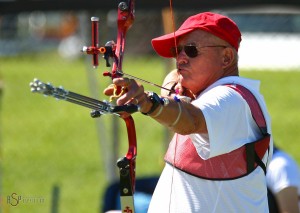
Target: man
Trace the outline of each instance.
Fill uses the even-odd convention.
[[[228,18],[219,14],[207,12],[192,16],[186,20],[176,32],[159,37],[152,40],[153,47],[160,56],[177,58],[177,71],[169,74],[165,81],[169,88],[174,83],[167,83],[176,80],[175,88],[177,95],[172,94],[168,96],[163,94],[160,98],[154,93],[144,91],[143,86],[131,79],[123,78],[114,79],[113,83],[118,86],[126,87],[128,92],[117,99],[116,104],[121,105],[129,103],[138,104],[142,113],[173,130],[175,134],[165,157],[166,164],[152,198],[148,212],[252,212],[268,212],[267,190],[264,170],[271,156],[272,150],[271,128],[270,120],[263,97],[259,94],[259,82],[239,77],[238,64],[238,50],[241,39],[240,31],[234,22]],[[254,148],[254,141],[258,141],[267,148]],[[114,94],[110,86],[103,92],[107,95]],[[255,118],[252,113],[258,111],[263,113]],[[265,125],[261,125],[261,120],[265,121]]]
[[[275,203],[278,210],[277,212],[284,213],[300,213],[300,171],[296,161],[286,152],[274,146],[273,157],[268,168],[267,173],[267,184],[271,192],[274,196],[276,200],[271,200]],[[274,213],[271,210],[270,213]]]

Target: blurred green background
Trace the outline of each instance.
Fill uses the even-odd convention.
[[[100,100],[107,99],[102,93],[103,89],[111,83],[111,79],[102,77],[102,72],[109,68],[104,67],[105,62],[100,59],[100,66],[95,70],[91,68],[91,56],[83,57],[79,51],[84,44],[89,44],[90,20],[90,13],[83,12],[73,13],[66,12],[44,13],[36,11],[29,13],[12,14],[5,17],[0,17],[0,83],[1,90],[0,103],[0,205],[3,213],[44,213],[53,210],[52,200],[54,191],[58,188],[58,213],[101,212],[103,204],[103,194],[109,184],[119,179],[113,175],[117,172],[116,160],[127,152],[127,135],[123,121],[117,118],[121,129],[115,130],[113,126],[114,120],[112,115],[106,115],[96,119],[90,118],[90,110],[64,101],[58,101],[53,98],[31,93],[28,83],[36,78],[87,96],[92,96]],[[299,93],[300,67],[297,55],[290,51],[294,48],[298,51],[299,30],[300,16],[281,13],[265,16],[260,13],[256,16],[252,13],[239,17],[239,13],[231,17],[237,18],[245,31],[254,29],[256,34],[245,32],[245,37],[257,39],[259,45],[269,45],[277,50],[261,58],[283,66],[287,59],[296,58],[296,63],[289,64],[296,68],[270,69],[241,69],[241,76],[261,80],[261,90],[265,98],[272,118],[273,134],[277,145],[290,154],[300,163],[299,148],[300,135],[299,130],[300,117],[299,108],[300,104]],[[166,60],[154,55],[149,40],[163,32],[161,20],[161,11],[138,11],[135,23],[127,38],[127,50],[123,66],[125,72],[161,85],[168,68]],[[138,152],[136,174],[139,178],[159,175],[164,165],[163,158],[168,142],[165,128],[140,113],[133,114],[136,126],[138,145]],[[109,14],[114,18],[114,13],[94,12],[101,17],[100,28],[100,40],[115,37],[115,20],[109,20]],[[269,48],[259,46],[259,49],[250,44],[243,47],[244,53],[251,49],[246,57],[254,67],[263,61],[253,58]],[[176,11],[178,23],[196,11]],[[24,199],[35,199],[35,202],[21,202],[15,206],[16,200],[20,196]],[[159,89],[144,83],[145,89],[159,93]],[[119,133],[120,145],[113,143],[113,137]],[[267,29],[273,32],[263,34],[257,31]],[[281,31],[274,36],[273,29]],[[115,149],[115,156],[110,155]],[[292,43],[275,43],[279,41]],[[282,57],[278,61],[275,56]],[[297,29],[294,33],[287,32]],[[10,198],[11,204],[7,203]],[[267,22],[263,22],[264,17]]]
[[[2,197],[5,205],[6,197],[15,193],[24,197],[41,197],[45,200],[39,204],[20,204],[14,207],[7,204],[5,212],[50,212],[52,190],[55,185],[60,188],[59,212],[98,212],[102,203],[103,190],[111,180],[107,180],[103,157],[109,150],[102,150],[97,137],[95,121],[90,115],[90,110],[64,101],[58,101],[51,97],[45,97],[30,92],[29,83],[36,77],[46,82],[51,81],[55,86],[63,85],[66,89],[89,96],[90,95],[86,70],[84,61],[80,59],[70,62],[61,58],[55,53],[43,53],[14,57],[5,57],[0,59],[1,79],[4,83],[1,112],[1,136],[2,176],[3,184]],[[143,176],[158,175],[162,166],[162,158],[164,147],[162,127],[153,121],[146,118],[137,112],[134,116],[136,125],[138,144],[137,176]],[[161,83],[163,74],[163,65],[158,59],[133,57],[127,59],[128,68],[125,70],[133,70],[132,74]],[[127,151],[127,134],[122,120],[120,118],[120,135],[121,145],[118,158],[124,156]],[[107,140],[111,140],[112,135],[117,133],[111,129],[112,116],[108,115],[99,118],[107,135]],[[110,79],[102,77],[102,71],[107,68],[99,67],[98,70],[91,70],[102,85],[98,85],[101,90],[110,83]],[[116,159],[111,161],[112,168],[116,168]],[[146,89],[160,91],[145,84]],[[107,98],[101,94],[100,100]]]
[[[29,82],[36,77],[44,81],[49,81],[56,85],[63,85],[66,89],[86,95],[90,95],[85,64],[84,60],[80,59],[69,61],[63,59],[54,52],[25,55],[17,57],[0,57],[0,66],[1,80],[4,84],[3,88],[1,106],[1,167],[3,212],[50,212],[53,187],[58,186],[60,191],[59,206],[59,212],[101,212],[102,196],[104,191],[111,180],[107,179],[103,158],[106,151],[102,150],[97,137],[95,120],[90,117],[88,109],[62,101],[57,101],[53,98],[31,93],[29,87]],[[266,100],[272,118],[273,134],[276,142],[280,147],[288,152],[300,163],[300,158],[298,153],[300,137],[298,130],[300,118],[299,109],[300,104],[299,93],[299,86],[300,72],[292,71],[241,71],[241,76],[254,78],[261,80],[261,88]],[[159,174],[163,166],[163,156],[165,149],[164,133],[165,129],[150,119],[136,112],[133,116],[136,124],[138,144],[137,177],[145,177]],[[129,57],[123,62],[127,72],[160,84],[164,74],[164,66],[163,59],[147,56],[149,57]],[[16,206],[6,205],[6,198],[13,193],[26,197],[43,198],[41,203],[21,204]],[[120,120],[121,131],[120,129],[121,146],[119,150],[119,158],[126,153],[127,137],[122,121]],[[111,128],[112,116],[107,115],[99,118],[104,125],[108,140],[115,133]],[[89,70],[97,75],[100,91],[111,81],[102,77],[101,73],[105,68],[99,66],[98,70]],[[160,91],[156,88],[145,84],[146,89]],[[100,100],[106,99],[101,93]],[[110,163],[115,167],[115,160]]]

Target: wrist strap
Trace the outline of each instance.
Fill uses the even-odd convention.
[[[146,113],[141,112],[143,113],[141,114],[148,115],[152,113],[161,105],[162,105],[162,102],[160,98],[157,94],[153,92],[149,92],[147,96],[150,100],[152,104],[152,106],[150,110]]]

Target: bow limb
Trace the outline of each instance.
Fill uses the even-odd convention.
[[[134,213],[134,198],[133,198],[135,187],[135,175],[136,159],[137,151],[136,134],[134,122],[133,118],[131,116],[123,118],[124,122],[125,120],[127,130],[129,147],[127,153],[124,158],[120,159],[117,164],[119,168],[120,174],[120,188],[121,208],[122,212],[129,213]],[[126,34],[128,30],[132,25],[134,20],[134,0],[119,0],[118,9],[118,16],[117,21],[118,26],[117,41],[116,45],[115,50],[113,66],[110,75],[112,79],[122,76],[122,65],[125,47],[125,40]],[[123,88],[117,87],[117,94],[121,93],[122,89]]]
[[[119,159],[117,164],[119,168],[120,174],[120,192],[121,208],[122,212],[130,213],[134,213],[135,212],[134,207],[134,201],[135,179],[135,175],[136,157],[137,153],[136,134],[134,126],[134,121],[133,119],[130,115],[129,117],[123,118],[126,124],[128,135],[129,146],[128,151],[125,157]]]
[[[132,116],[130,116],[122,119],[126,122],[126,125],[128,137],[128,150],[126,155],[118,160],[117,165],[119,167],[120,179],[120,194],[121,208],[122,212],[129,213],[135,213],[134,204],[135,181],[136,155],[137,157],[137,147],[136,134],[134,122]]]
[[[111,79],[122,76],[122,65],[125,47],[125,40],[126,34],[128,30],[132,25],[134,20],[134,5],[135,1],[133,0],[119,0],[118,9],[118,15],[117,22],[118,28],[117,37],[117,41],[115,53],[111,76],[113,78]]]
[[[136,162],[135,161],[137,154],[137,149],[136,134],[134,122],[133,118],[130,116],[126,118],[123,118],[126,124],[128,135],[129,146],[128,151],[126,155],[126,158],[130,160],[130,165],[132,169],[130,170],[130,174],[131,178],[133,191],[134,191],[135,181],[135,166]]]

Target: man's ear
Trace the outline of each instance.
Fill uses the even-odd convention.
[[[223,58],[222,62],[224,67],[230,66],[233,63],[234,59],[234,50],[232,48],[228,47],[224,49],[223,52],[223,56],[222,60]]]

